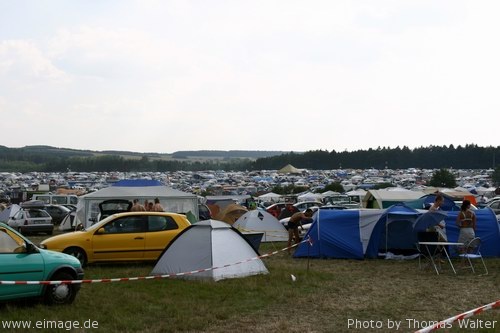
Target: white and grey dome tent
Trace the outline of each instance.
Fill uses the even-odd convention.
[[[190,226],[183,231],[164,249],[150,275],[162,275],[198,271],[197,273],[182,275],[183,278],[219,281],[223,279],[243,277],[260,274],[267,274],[268,271],[261,259],[246,261],[259,255],[239,231],[224,222],[215,220],[205,220]]]
[[[278,219],[271,214],[265,211],[255,210],[251,210],[242,215],[232,226],[243,232],[260,232],[264,233],[262,240],[262,242],[288,241],[288,232]]]

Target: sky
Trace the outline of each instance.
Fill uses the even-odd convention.
[[[499,146],[498,126],[500,119],[500,42],[499,1],[427,0],[299,0],[183,0],[175,1],[163,0],[0,0],[0,145],[13,148],[31,145],[46,145],[63,148],[168,153],[183,150],[207,150],[350,151],[381,147],[419,147],[476,144],[480,146]]]

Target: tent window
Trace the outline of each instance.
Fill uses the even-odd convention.
[[[150,232],[154,231],[173,230],[178,229],[178,226],[172,217],[168,216],[149,216],[148,227]]]

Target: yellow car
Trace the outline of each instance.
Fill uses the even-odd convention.
[[[47,239],[41,242],[40,248],[66,253],[78,258],[83,265],[88,263],[108,261],[153,261],[157,259],[164,249],[178,233],[191,224],[184,215],[165,212],[127,212],[114,214],[98,222],[85,230],[58,235]]]

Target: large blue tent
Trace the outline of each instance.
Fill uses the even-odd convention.
[[[422,210],[416,210],[403,204],[398,204],[385,209],[333,210],[325,210],[321,209],[315,214],[313,223],[305,237],[310,238],[312,245],[307,242],[300,244],[293,257],[336,258],[361,259],[378,257],[380,252],[386,252],[394,249],[405,250],[416,249],[417,233],[444,220],[446,224],[446,231],[449,241],[457,241],[459,229],[455,224],[456,217],[458,212],[454,211],[444,212],[430,212]],[[500,227],[492,210],[483,209],[477,211],[477,228],[476,235],[482,238],[482,255],[487,256],[500,256]]]

